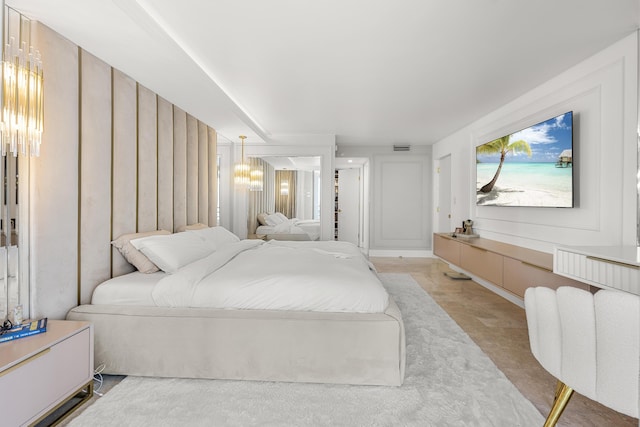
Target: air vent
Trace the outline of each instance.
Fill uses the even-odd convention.
[[[393,151],[410,151],[410,148],[411,146],[407,144],[405,145],[394,144],[393,147]]]

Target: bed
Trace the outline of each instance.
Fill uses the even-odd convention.
[[[261,213],[257,216],[258,225],[255,234],[267,236],[267,240],[308,240],[315,241],[319,239],[320,235],[320,220],[303,220],[296,218],[288,218],[279,211],[273,214]]]
[[[149,376],[381,385],[401,386],[404,378],[405,358],[404,327],[400,310],[381,284],[369,264],[356,247],[344,242],[303,242],[240,240],[219,226],[200,230],[130,239],[129,243],[158,268],[145,273],[141,270],[108,280],[95,289],[91,304],[78,306],[68,313],[67,319],[92,321],[95,329],[95,364],[105,364],[104,373]]]

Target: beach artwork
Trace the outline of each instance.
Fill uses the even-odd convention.
[[[477,205],[488,206],[553,207],[573,207],[573,146],[572,129],[573,115],[571,111],[514,133],[505,136],[476,147],[476,177]]]

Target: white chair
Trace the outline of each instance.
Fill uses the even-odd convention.
[[[531,351],[535,357],[548,372],[558,379],[554,403],[544,426],[555,426],[574,390],[583,395],[621,413],[637,418],[639,411],[640,355],[640,296],[624,292],[601,290],[594,294],[577,288],[561,287],[556,290],[543,287],[527,288],[525,295],[525,305]]]

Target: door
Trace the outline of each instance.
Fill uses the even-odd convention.
[[[338,235],[337,240],[350,242],[358,246],[359,242],[360,214],[360,173],[359,169],[338,169]]]
[[[449,232],[453,231],[451,223],[451,156],[449,155],[439,160],[438,177],[439,183],[437,216],[438,220],[437,229],[441,232]]]

